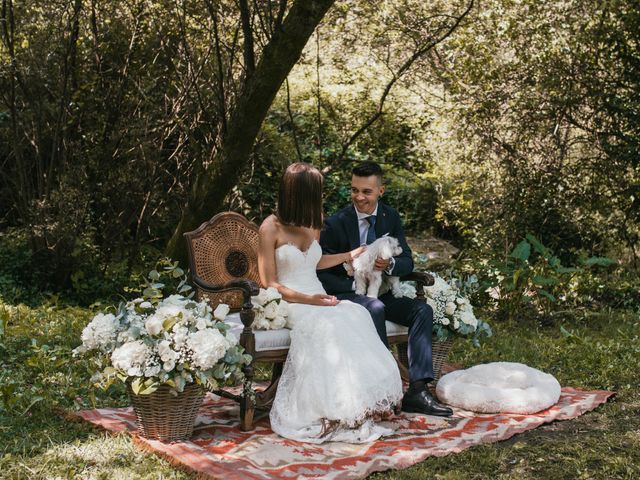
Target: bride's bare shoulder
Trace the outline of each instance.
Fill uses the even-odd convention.
[[[260,236],[270,237],[277,236],[280,228],[280,225],[276,216],[272,214],[266,218],[265,218],[259,228],[259,232]]]

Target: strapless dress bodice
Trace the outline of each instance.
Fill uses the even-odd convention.
[[[326,293],[316,274],[316,267],[322,255],[322,249],[317,241],[313,240],[309,248],[305,251],[300,250],[297,246],[291,243],[282,245],[276,249],[275,254],[276,265],[278,282],[283,285],[294,290],[307,294]]]

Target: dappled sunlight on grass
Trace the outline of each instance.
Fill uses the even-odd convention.
[[[53,445],[45,451],[28,459],[6,455],[0,461],[0,477],[16,479],[89,478],[94,479],[122,479],[149,478],[178,479],[191,478],[189,475],[174,468],[167,462],[153,455],[146,454],[136,448],[128,435],[112,436],[101,433],[92,435],[85,440]]]
[[[431,458],[406,470],[375,474],[371,478],[407,479],[530,478],[633,478],[640,475],[640,400],[637,371],[640,360],[640,322],[637,313],[629,311],[608,311],[597,313],[581,312],[550,325],[531,320],[501,322],[484,315],[492,324],[494,335],[477,348],[465,341],[455,343],[449,361],[466,366],[493,361],[512,361],[521,362],[555,375],[563,385],[581,388],[615,390],[619,395],[596,410],[571,421],[553,423],[493,445],[484,445],[442,458]],[[74,358],[70,351],[79,344],[80,331],[93,314],[91,310],[73,307],[42,306],[35,308],[0,303],[0,314],[7,316],[6,329],[0,345],[0,478],[94,478],[98,479],[161,478],[190,478],[162,459],[138,450],[127,435],[109,436],[81,422],[69,422],[65,412],[96,406],[124,405],[129,402],[121,388],[104,392],[93,389],[90,383],[92,367],[86,360]],[[258,378],[267,379],[270,373],[260,364],[256,371]]]

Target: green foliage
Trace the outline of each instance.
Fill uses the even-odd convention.
[[[490,288],[490,293],[497,301],[497,305],[502,315],[508,318],[513,319],[536,313],[548,318],[556,307],[575,298],[575,293],[579,279],[592,267],[608,267],[618,264],[613,260],[601,257],[580,257],[578,265],[570,267],[563,266],[561,260],[548,248],[533,235],[527,234],[525,239],[519,242],[505,260],[496,264],[493,274],[495,282]]]
[[[494,0],[483,3],[472,22],[466,23],[447,43],[441,56],[447,67],[443,77],[434,75],[451,96],[441,107],[449,115],[447,133],[438,137],[449,146],[444,149],[436,145],[445,155],[439,167],[457,186],[446,193],[439,205],[440,216],[461,231],[466,242],[483,247],[488,251],[500,249],[506,254],[525,233],[530,232],[546,241],[565,262],[572,261],[570,252],[580,250],[605,255],[622,245],[637,267],[639,224],[638,192],[639,176],[637,151],[640,135],[637,112],[640,87],[637,76],[629,78],[640,57],[637,43],[633,40],[640,16],[634,2],[618,1],[611,3],[575,1],[561,2],[516,2]]]

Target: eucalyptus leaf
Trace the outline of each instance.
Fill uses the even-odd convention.
[[[172,276],[173,278],[177,278],[180,277],[184,275],[184,271],[181,268],[177,267],[172,271]]]
[[[154,281],[158,280],[160,277],[160,275],[158,271],[154,269],[155,270],[150,271],[148,275],[148,278]]]
[[[142,388],[142,382],[140,378],[136,377],[131,383],[130,385],[132,390],[134,394],[140,394],[140,392]]]
[[[156,289],[151,287],[148,287],[144,289],[142,293],[145,298],[157,298],[161,296],[161,292],[160,291]]]

